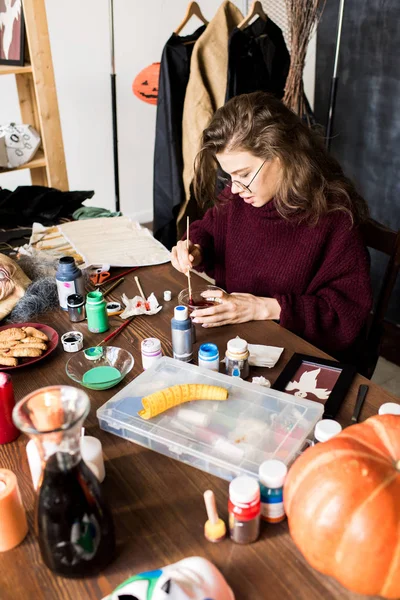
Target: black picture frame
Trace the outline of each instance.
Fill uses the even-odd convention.
[[[341,363],[335,361],[302,354],[294,353],[285,367],[272,386],[272,388],[286,393],[291,393],[286,389],[289,383],[292,389],[295,393],[290,395],[301,395],[300,385],[296,386],[299,381],[294,381],[294,378],[301,368],[309,365],[318,369],[325,369],[326,373],[336,379],[330,389],[329,395],[324,404],[324,409],[323,418],[335,419],[345,397],[356,373],[356,368],[352,365]],[[322,402],[317,396],[316,398],[311,390],[307,395],[299,397]],[[328,388],[316,388],[316,391],[323,394]],[[317,380],[318,373],[315,377],[315,383]]]
[[[15,36],[15,23],[17,20],[17,32],[19,36],[18,48],[19,52],[18,58],[5,58],[4,56],[3,41],[6,34],[6,27],[0,23],[0,65],[11,66],[23,66],[25,59],[25,24],[22,4],[22,0],[16,0],[10,10],[12,11],[16,4],[20,2],[21,10],[18,19],[13,19],[13,14],[10,19],[10,24],[12,20],[12,40]],[[6,9],[5,0],[0,0],[0,16],[3,12],[2,9]]]

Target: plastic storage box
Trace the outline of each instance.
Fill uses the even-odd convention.
[[[104,430],[229,481],[239,475],[246,474],[257,477],[259,465],[266,459],[277,458],[288,464],[292,461],[323,414],[323,405],[274,390],[243,381],[239,378],[220,374],[169,358],[164,356],[96,411],[100,426]],[[227,401],[195,401],[175,407],[148,421],[143,420],[137,413],[142,407],[141,400],[143,396],[170,386],[184,383],[201,383],[225,387],[229,393]]]

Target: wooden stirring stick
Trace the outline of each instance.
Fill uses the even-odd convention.
[[[145,296],[139,280],[138,276],[135,276],[134,278],[138,288],[140,294],[143,299],[146,300],[146,298]]]
[[[193,302],[191,285],[190,268],[187,272],[188,285],[189,299],[189,303],[192,304]],[[187,216],[187,235],[186,244],[188,252],[189,252],[189,216]]]

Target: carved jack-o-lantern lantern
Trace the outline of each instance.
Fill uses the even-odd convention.
[[[132,85],[132,91],[139,99],[145,102],[156,105],[157,104],[160,63],[154,63],[141,71],[135,78]]]

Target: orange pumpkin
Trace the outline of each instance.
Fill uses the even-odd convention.
[[[157,104],[160,67],[160,63],[154,63],[141,71],[135,78],[132,85],[132,91],[142,101],[155,105]]]
[[[363,594],[378,595],[391,599],[400,598],[400,416],[383,415],[373,417],[362,423],[347,428],[341,433],[327,442],[318,444],[308,450],[296,460],[289,472],[284,488],[284,501],[291,536],[308,562],[317,570],[334,577],[350,590]]]

